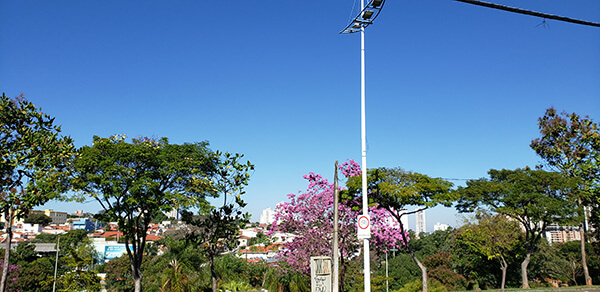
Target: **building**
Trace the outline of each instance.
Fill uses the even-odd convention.
[[[445,231],[450,227],[449,225],[438,222],[434,225],[434,232],[437,231]]]
[[[426,233],[426,225],[425,210],[423,210],[416,213],[415,212],[416,222],[416,226],[415,231],[417,235],[421,234],[422,233]]]
[[[67,215],[69,215],[65,212],[57,212],[50,209],[47,209],[43,211],[35,210],[30,211],[29,214],[33,214],[40,213],[45,215],[51,218],[52,219],[51,224],[65,224],[67,220]]]
[[[71,229],[74,230],[85,230],[88,232],[93,232],[96,228],[96,222],[94,222],[88,218],[83,218],[72,222],[72,226]]]
[[[262,224],[270,225],[271,224],[275,221],[274,218],[275,212],[270,208],[268,208],[263,210],[261,215],[260,218],[259,223]]]
[[[555,243],[562,243],[570,241],[577,241],[581,240],[580,232],[579,231],[579,227],[571,226],[560,226],[557,224],[552,224],[548,226],[544,235],[550,244]]]
[[[179,210],[177,208],[173,208],[171,211],[167,212],[165,212],[165,216],[168,218],[173,218],[177,220],[179,220]]]

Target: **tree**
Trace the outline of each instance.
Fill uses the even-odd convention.
[[[475,252],[485,257],[489,260],[498,259],[502,273],[501,287],[501,291],[504,291],[508,266],[507,258],[511,257],[517,249],[520,241],[521,231],[517,222],[509,220],[502,215],[493,215],[483,212],[478,215],[478,220],[477,224],[468,224],[460,228],[456,237],[458,242],[467,245]]]
[[[440,204],[447,206],[451,205],[453,201],[450,190],[452,183],[439,178],[432,178],[426,175],[414,172],[406,171],[400,168],[377,168],[368,171],[368,184],[370,200],[378,203],[380,207],[386,210],[396,221],[399,225],[401,232],[403,242],[408,242],[407,234],[401,220],[401,216],[403,216],[421,211]],[[428,292],[427,270],[426,266],[418,259],[409,243],[404,246],[410,253],[413,259],[421,270],[423,291]],[[361,178],[357,176],[353,176],[348,180],[347,185],[351,193],[358,194],[361,187]],[[417,206],[417,210],[410,212],[400,212],[409,206]]]
[[[209,211],[201,209],[198,215],[194,216],[191,212],[187,211],[182,212],[183,221],[189,224],[187,238],[198,246],[207,259],[209,264],[212,282],[212,291],[217,292],[217,274],[215,270],[215,257],[225,251],[233,249],[237,244],[237,237],[240,227],[249,222],[249,215],[241,211],[246,205],[241,196],[245,193],[244,188],[248,184],[250,177],[249,171],[253,170],[254,166],[248,161],[242,162],[243,154],[216,153],[218,158],[215,163],[217,169],[209,182],[215,195],[224,199],[222,204],[219,208],[211,207]]]
[[[169,211],[174,208],[203,207],[207,205],[206,198],[214,195],[210,179],[216,166],[214,153],[207,148],[208,142],[178,144],[169,144],[167,138],[156,139],[142,138],[132,139],[131,143],[125,142],[125,136],[118,135],[108,138],[94,137],[92,146],[85,146],[80,149],[74,164],[76,174],[72,184],[73,190],[83,197],[90,197],[99,202],[104,211],[99,215],[101,220],[107,222],[117,221],[123,238],[130,263],[136,292],[142,291],[142,276],[141,269],[146,243],[147,229],[157,211]]]
[[[39,225],[45,226],[51,223],[52,222],[52,218],[44,214],[40,213],[30,213],[32,214],[28,214],[25,218],[24,223],[37,224],[41,224]]]
[[[58,196],[63,191],[66,174],[65,169],[75,153],[71,138],[59,135],[61,130],[60,126],[54,125],[54,119],[45,114],[32,103],[24,99],[22,94],[19,98],[9,99],[3,92],[0,103],[0,210],[6,221],[6,231],[8,235],[6,239],[5,258],[6,263],[10,262],[10,248],[12,237],[12,227],[13,217],[22,218],[34,207],[41,205]],[[6,291],[6,284],[9,264],[5,264],[0,282],[0,291]]]
[[[492,211],[509,217],[517,221],[525,231],[524,244],[526,250],[521,265],[522,288],[529,289],[529,284],[527,274],[527,269],[532,254],[547,228],[551,223],[564,224],[571,222],[572,217],[576,210],[575,205],[567,199],[567,195],[577,188],[577,180],[566,177],[559,173],[542,171],[526,168],[513,170],[489,170],[490,179],[469,180],[466,187],[459,187],[457,191],[459,198],[457,208],[460,212],[472,212],[478,208],[480,204],[490,207]]]
[[[552,168],[561,172],[570,177],[576,177],[581,179],[581,185],[579,191],[571,193],[572,199],[578,203],[579,207],[578,213],[582,219],[580,224],[581,244],[581,259],[586,282],[586,285],[591,286],[592,282],[586,260],[585,239],[585,206],[593,206],[594,223],[600,228],[600,127],[587,116],[583,118],[574,113],[570,114],[564,112],[560,116],[553,107],[547,109],[545,115],[537,120],[542,137],[533,140],[529,146]]]
[[[296,235],[291,242],[285,242],[285,248],[279,252],[279,257],[295,272],[309,274],[309,261],[311,256],[332,255],[331,243],[333,234],[333,223],[334,185],[318,174],[310,173],[304,177],[308,182],[308,188],[305,193],[288,195],[289,202],[285,202],[278,204],[275,214],[275,222],[270,226],[269,235],[279,232],[292,233]],[[356,208],[357,200],[353,199],[341,200],[339,207],[340,226],[339,231],[340,266],[340,291],[344,290],[344,282],[348,260],[359,248],[356,232],[356,220],[361,211]],[[372,235],[371,242],[382,251],[400,246],[409,239],[407,235],[402,236],[397,224],[389,224],[391,215],[385,210],[373,205],[369,209],[372,227]],[[360,175],[360,167],[352,160],[341,165],[340,168],[345,176],[354,175]]]

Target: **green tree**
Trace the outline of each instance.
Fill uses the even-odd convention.
[[[527,273],[527,269],[532,254],[547,228],[551,223],[564,224],[570,223],[576,210],[575,206],[566,196],[577,188],[577,180],[566,177],[559,173],[536,170],[526,168],[513,170],[489,170],[490,179],[469,180],[466,187],[459,187],[457,191],[459,198],[457,208],[460,212],[473,212],[482,204],[491,208],[495,212],[509,217],[517,221],[526,232],[523,241],[525,248],[525,255],[521,264],[521,275],[523,288],[528,290],[529,284]]]
[[[115,258],[109,261],[104,265],[104,269],[106,273],[106,287],[107,291],[114,292],[134,292],[135,288],[134,283],[132,276],[132,270],[131,266],[130,261],[127,257],[121,256],[122,257]]]
[[[585,240],[586,216],[584,206],[593,206],[592,219],[596,226],[600,228],[600,127],[587,116],[583,118],[574,113],[570,114],[564,112],[560,116],[554,108],[549,108],[543,117],[539,117],[538,121],[541,137],[533,140],[529,146],[552,168],[561,172],[570,177],[576,177],[581,179],[581,185],[578,191],[571,192],[571,198],[579,204],[578,212],[580,216],[581,250],[581,261],[587,285],[591,287],[592,283],[586,259]]]
[[[5,253],[5,262],[0,283],[0,291],[6,291],[6,283],[10,258],[9,250],[12,238],[12,223],[14,217],[23,218],[32,208],[41,205],[58,196],[63,190],[66,174],[65,169],[75,153],[71,138],[58,135],[61,130],[60,126],[54,125],[54,119],[43,113],[32,103],[26,100],[21,96],[13,99],[6,97],[3,92],[0,103],[0,211],[8,223],[6,227],[7,235]]]
[[[239,154],[217,153],[219,158],[217,164],[217,170],[212,178],[211,183],[212,188],[221,198],[224,202],[217,208],[213,207],[207,211],[201,209],[197,216],[187,211],[182,212],[183,221],[188,225],[188,239],[196,244],[208,260],[212,282],[212,291],[217,292],[217,274],[215,268],[215,257],[225,251],[230,250],[237,245],[237,237],[240,227],[249,222],[249,215],[241,210],[246,205],[241,196],[245,193],[244,188],[248,183],[250,176],[249,172],[255,168],[250,162],[242,162],[243,155]]]
[[[46,257],[38,258],[22,266],[23,267],[18,282],[18,287],[19,291],[40,292],[48,292],[52,291],[54,265],[54,261]]]
[[[44,214],[40,213],[31,213],[26,216],[24,220],[24,223],[35,224],[41,224],[39,225],[45,226],[51,223],[52,219],[48,216]]]
[[[451,206],[453,199],[450,190],[452,183],[439,178],[432,178],[426,175],[414,172],[406,171],[400,168],[380,168],[368,170],[368,177],[369,199],[378,203],[380,207],[386,209],[396,220],[400,227],[403,242],[408,243],[405,246],[410,253],[415,262],[421,270],[423,291],[428,292],[427,270],[426,266],[418,259],[413,250],[405,232],[406,228],[402,225],[401,217],[409,214],[414,213],[442,204],[446,206]],[[347,186],[351,194],[357,195],[361,189],[361,176],[355,176],[348,179]],[[401,212],[408,206],[417,206],[416,210],[412,212]]]
[[[103,221],[117,221],[123,236],[127,254],[131,264],[132,275],[136,292],[142,291],[142,278],[141,267],[146,246],[147,229],[157,211],[169,211],[175,208],[197,207],[204,208],[208,205],[205,197],[214,196],[214,189],[209,178],[213,175],[217,159],[214,153],[208,149],[208,143],[169,144],[167,138],[156,139],[142,138],[132,139],[131,143],[125,142],[125,137],[119,135],[108,138],[94,137],[92,146],[84,146],[79,150],[79,154],[74,163],[76,176],[73,182],[73,188],[78,194],[92,198],[99,202],[104,211],[99,215]]]
[[[485,257],[489,260],[498,259],[502,273],[501,284],[501,291],[504,291],[508,266],[508,260],[515,255],[520,241],[521,231],[517,222],[509,220],[502,215],[493,215],[486,213],[479,213],[477,224],[468,224],[459,229],[456,237],[458,242],[467,245],[475,252]]]

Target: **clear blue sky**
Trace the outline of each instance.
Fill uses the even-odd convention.
[[[169,137],[172,144],[208,140],[214,150],[242,153],[257,166],[247,192],[248,210],[257,221],[261,210],[286,199],[286,195],[306,189],[302,175],[312,171],[333,178],[333,161],[360,160],[360,35],[338,35],[356,13],[354,0],[294,1],[71,1],[0,1],[0,90],[12,97],[22,93],[63,125],[63,133],[74,138],[78,146],[90,144],[93,136],[115,135]],[[463,179],[484,177],[489,169],[516,168],[540,163],[528,144],[539,135],[536,120],[549,107],[579,113],[600,122],[600,28],[547,20],[510,13],[448,0],[403,1],[388,0],[375,24],[366,29],[368,167],[400,167],[438,177]],[[492,0],[497,3],[600,23],[600,0]],[[427,213],[428,226],[438,221],[454,225],[454,211],[442,210]],[[83,205],[48,205],[56,209],[95,211],[98,207],[91,203]]]

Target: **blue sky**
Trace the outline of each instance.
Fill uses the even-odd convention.
[[[208,140],[212,149],[242,153],[257,166],[247,190],[248,210],[257,221],[261,210],[286,199],[286,195],[306,189],[302,175],[312,171],[333,178],[333,161],[360,160],[360,35],[338,35],[356,13],[354,0],[304,1],[4,1],[0,2],[0,89],[10,97],[22,93],[63,125],[63,133],[74,138],[77,146],[90,144],[94,135],[105,136],[115,135],[169,137],[172,144]],[[549,106],[588,116],[600,122],[600,28],[559,22],[510,13],[448,0],[403,1],[388,0],[379,17],[366,33],[368,167],[400,167],[438,177],[464,179],[484,177],[489,169],[516,168],[540,163],[528,144],[539,135],[536,120]],[[497,3],[600,23],[600,2],[595,0],[493,0]],[[438,209],[427,214],[428,229],[438,221],[455,225],[455,211]],[[68,211],[97,209],[96,204],[70,205],[52,203],[47,206]]]

